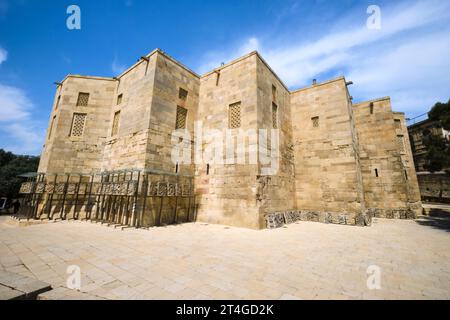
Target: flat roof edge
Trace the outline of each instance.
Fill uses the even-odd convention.
[[[110,77],[92,76],[83,75],[73,74],[69,74],[65,76],[65,78],[60,82],[63,83],[69,78],[89,79],[92,80],[111,81],[116,81],[114,78]]]
[[[243,56],[237,58],[225,64],[224,65],[207,72],[200,76],[200,78],[204,78],[223,69],[235,64],[252,56],[258,53],[256,52],[258,51],[253,51]]]
[[[341,81],[341,80],[345,81],[345,76],[341,76],[328,80],[318,83],[310,85],[306,87],[301,88],[291,91],[291,94],[293,94],[311,89],[321,86],[329,84],[334,82]]]
[[[384,96],[386,97],[377,98],[365,101],[357,102],[359,103],[354,103],[353,106],[359,106],[365,104],[374,102],[378,102],[383,101],[390,100],[392,99],[388,96]]]

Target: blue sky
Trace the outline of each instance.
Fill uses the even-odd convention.
[[[293,89],[310,84],[312,79],[325,80],[342,75],[355,83],[350,89],[356,102],[391,95],[394,110],[404,112],[410,117],[425,113],[436,101],[447,101],[450,97],[450,0],[430,0],[414,1],[316,0],[307,1],[295,0],[277,1],[261,0],[193,1],[107,0],[88,1],[78,0],[0,0],[0,147],[21,154],[40,154],[55,92],[53,82],[62,80],[67,73],[87,75],[114,76],[156,47],[162,49],[198,73],[205,72],[253,50],[258,50],[288,86]],[[66,26],[67,6],[77,4],[81,9],[81,30],[68,30]],[[371,30],[366,27],[367,7],[374,4],[381,8],[381,30]]]

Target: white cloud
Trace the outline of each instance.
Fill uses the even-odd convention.
[[[0,47],[0,64],[1,64],[7,60],[8,55],[7,51]]]
[[[220,65],[219,58],[228,61],[249,52],[248,48],[257,49],[280,77],[291,88],[298,88],[309,84],[313,78],[333,77],[339,75],[344,75],[356,84],[350,88],[357,101],[389,95],[392,97],[394,110],[408,112],[410,116],[427,111],[438,100],[447,101],[450,96],[450,76],[447,69],[450,64],[450,29],[447,25],[450,18],[450,3],[446,1],[406,1],[394,6],[381,6],[382,20],[382,30],[369,30],[364,23],[351,24],[347,21],[364,21],[360,17],[354,16],[355,12],[328,26],[329,33],[307,42],[302,39],[291,36],[283,39],[263,38],[264,41],[254,37],[245,40],[239,49],[219,54],[212,52],[207,54],[199,68],[201,72],[208,71]],[[369,17],[364,10],[361,14],[363,18]],[[322,32],[323,28],[316,32]]]
[[[16,154],[37,155],[41,153],[42,149],[42,145],[44,141],[45,130],[38,126],[30,122],[18,123],[20,122],[16,122],[5,126],[2,130],[8,134],[9,138],[4,148],[9,151],[11,151]]]
[[[0,147],[18,154],[31,154],[35,155],[41,153],[41,146],[44,140],[44,129],[40,122],[33,119],[31,111],[35,107],[24,91],[18,88],[0,84],[0,130],[2,133],[2,144]]]
[[[117,57],[115,57],[112,63],[111,68],[113,72],[115,75],[119,75],[124,72],[127,68],[126,66],[119,63]]]
[[[448,71],[450,52],[450,39],[443,42],[444,38],[449,38],[450,28],[438,32],[418,37],[411,41],[403,41],[385,51],[364,60],[360,53],[356,63],[349,69],[348,78],[354,81],[356,85],[352,90],[356,95],[361,97],[391,95],[393,102],[394,108],[407,113],[411,116],[426,112],[436,101],[447,101],[450,96],[450,75]]]
[[[235,50],[229,52],[223,51],[212,51],[208,52],[202,61],[203,61],[202,65],[198,67],[199,73],[202,74],[211,71],[216,68],[220,67],[221,63],[226,63],[236,58],[249,53],[255,50],[261,50],[259,41],[256,37],[252,37],[247,39],[244,43]]]
[[[28,110],[33,106],[31,102],[26,95],[22,90],[17,88],[0,84],[0,122],[8,122],[23,119],[29,116]]]
[[[327,71],[331,68],[343,65],[350,67],[358,59],[365,59],[374,55],[369,51],[365,51],[362,57],[355,56],[355,51],[364,48],[368,49],[372,45],[407,32],[448,18],[450,6],[443,2],[435,2],[436,6],[429,3],[419,2],[412,4],[403,4],[395,7],[382,9],[382,30],[370,30],[364,25],[354,26],[342,32],[336,32],[321,38],[311,43],[296,43],[295,39],[285,47],[270,49],[265,52],[266,58],[271,65],[290,86],[302,86],[319,74]]]

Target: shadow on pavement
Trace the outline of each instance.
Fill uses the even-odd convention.
[[[417,219],[416,222],[421,225],[426,226],[432,227],[436,229],[444,230],[448,232],[450,232],[450,212],[444,210],[436,209],[432,209],[430,212],[429,216],[423,216]]]

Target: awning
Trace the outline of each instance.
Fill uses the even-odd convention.
[[[27,172],[29,173],[24,173],[20,175],[18,175],[18,177],[27,178],[34,178],[38,176],[38,173],[34,172]]]

